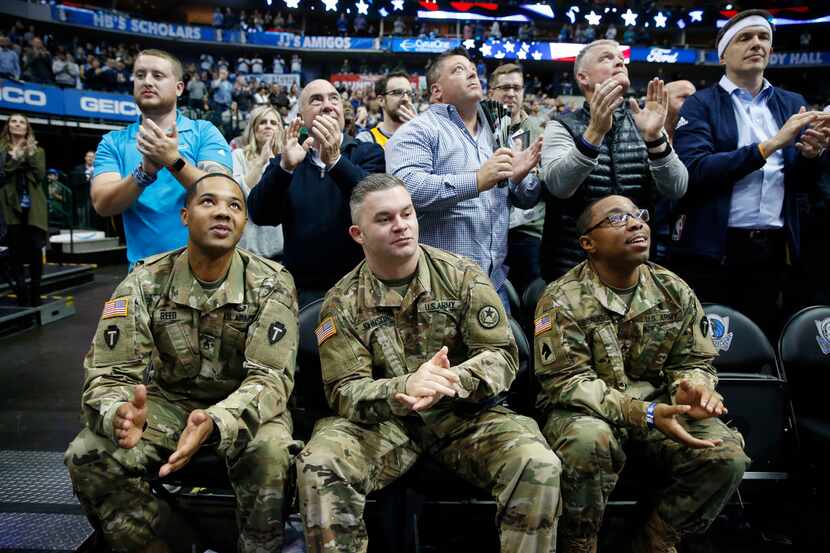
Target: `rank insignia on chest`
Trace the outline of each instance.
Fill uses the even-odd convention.
[[[273,345],[280,341],[286,334],[286,329],[284,324],[277,321],[271,323],[268,329],[268,340],[271,345]]]
[[[114,325],[109,325],[104,331],[104,341],[109,348],[112,349],[117,345],[120,335],[120,330],[118,326]]]
[[[106,319],[120,317],[127,317],[129,309],[129,299],[128,295],[123,297],[115,298],[106,302],[104,308],[101,319]]]
[[[337,331],[334,319],[332,317],[328,317],[322,321],[315,331],[315,333],[317,340],[318,346],[322,345],[325,341],[335,335],[336,335]]]

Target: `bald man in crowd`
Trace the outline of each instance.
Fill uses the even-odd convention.
[[[284,264],[295,278],[301,306],[322,297],[327,290],[362,259],[361,249],[349,238],[348,231],[350,224],[349,197],[356,184],[368,174],[385,172],[384,152],[377,144],[358,142],[344,132],[344,113],[340,95],[330,82],[321,79],[310,82],[302,91],[299,100],[299,116],[292,122],[284,135],[281,153],[271,160],[257,186],[252,189],[248,199],[250,220],[259,225],[283,225],[285,241],[284,250]]]

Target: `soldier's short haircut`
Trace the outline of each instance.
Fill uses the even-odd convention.
[[[582,236],[588,228],[592,225],[593,219],[593,207],[605,198],[599,198],[593,200],[585,207],[576,220],[576,228],[578,236]]]
[[[183,67],[181,62],[178,57],[166,51],[158,49],[148,49],[144,50],[141,50],[136,57],[136,59],[141,56],[150,56],[163,58],[170,62],[174,76],[175,76],[177,81],[182,81],[183,77]]]
[[[573,71],[574,77],[578,83],[577,75],[583,68],[586,58],[590,51],[596,47],[610,44],[619,47],[619,43],[617,41],[608,39],[599,39],[587,44],[578,54],[575,59]]]
[[[356,225],[359,220],[360,209],[367,196],[372,193],[392,189],[396,187],[401,187],[406,188],[404,182],[395,176],[384,173],[375,173],[367,176],[356,185],[351,194],[349,204],[352,223]]]
[[[213,173],[208,173],[198,178],[190,187],[186,188],[186,193],[184,201],[184,207],[188,208],[191,202],[197,195],[199,184],[206,179],[214,177],[223,177],[233,182],[239,188],[243,200],[243,204],[247,203],[244,191],[237,181],[232,176],[225,173],[217,172],[211,172]]]
[[[443,63],[447,58],[455,56],[461,56],[471,61],[472,61],[466,48],[461,46],[443,51],[438,57],[434,59],[427,73],[427,89],[431,90],[432,85],[437,82],[440,77]]]

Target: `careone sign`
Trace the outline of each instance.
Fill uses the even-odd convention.
[[[62,116],[132,122],[138,119],[139,110],[131,96],[110,93],[61,88],[7,80],[0,80],[0,109],[15,111],[20,111]]]

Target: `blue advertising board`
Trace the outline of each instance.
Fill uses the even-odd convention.
[[[461,45],[461,40],[457,39],[435,38],[392,38],[386,40],[384,48],[392,52],[415,53],[440,53]]]
[[[97,11],[61,5],[51,7],[53,21],[107,30],[130,33],[153,37],[187,40],[192,41],[217,41],[217,32],[212,27],[150,21],[133,18],[103,11]]]
[[[251,32],[246,33],[248,45],[249,44],[295,49],[349,50],[370,50],[377,49],[375,38],[367,37],[311,36],[277,32]]]
[[[63,88],[8,80],[0,80],[0,109],[32,112],[51,115],[133,122],[137,120],[140,112],[132,97],[128,95]]]
[[[698,62],[699,55],[698,50],[677,48],[639,47],[632,47],[630,61],[635,62],[660,63],[677,64],[694,64]]]
[[[771,52],[769,65],[776,67],[793,67],[816,66],[825,66],[830,65],[830,52],[824,51],[808,51],[804,52]],[[716,51],[707,51],[705,58],[706,64],[719,64],[719,59]]]

